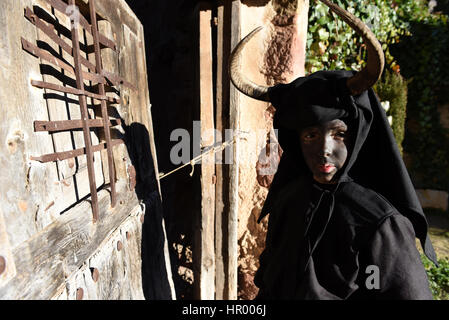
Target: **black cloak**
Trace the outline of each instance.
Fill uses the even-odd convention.
[[[259,219],[270,213],[269,219],[266,247],[260,258],[260,266],[255,277],[255,283],[260,289],[258,298],[277,299],[432,299],[426,274],[415,245],[415,235],[419,240],[427,257],[436,264],[436,256],[427,233],[428,224],[399,151],[384,110],[372,89],[366,90],[361,95],[351,96],[346,86],[346,79],[354,75],[353,71],[321,71],[305,77],[299,78],[289,84],[281,84],[271,88],[269,92],[270,101],[276,109],[273,125],[278,131],[278,140],[284,151]],[[347,123],[353,139],[345,165],[341,170],[336,184],[323,185],[314,181],[302,155],[298,133],[298,129],[339,118]],[[379,286],[369,287],[366,282],[374,265],[380,276]]]

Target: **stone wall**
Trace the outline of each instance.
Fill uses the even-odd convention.
[[[448,192],[444,191],[437,190],[423,189],[417,189],[416,191],[422,207],[427,208],[439,209],[444,211],[448,211]]]

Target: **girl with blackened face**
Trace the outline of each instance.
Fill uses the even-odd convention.
[[[306,163],[313,175],[314,180],[322,184],[332,184],[336,183],[337,173],[345,164],[348,154],[349,143],[348,136],[348,128],[344,121],[338,119],[325,122],[321,124],[304,128],[299,132],[302,152]]]
[[[424,253],[436,264],[437,259],[427,232],[428,224],[411,180],[401,156],[384,110],[372,87],[380,77],[384,66],[384,57],[381,45],[366,25],[331,1],[321,0],[348,23],[364,39],[368,54],[366,66],[359,72],[345,70],[316,72],[287,83],[280,83],[272,87],[260,86],[249,80],[242,72],[241,59],[244,45],[261,29],[257,29],[239,43],[231,56],[230,71],[233,84],[243,93],[258,100],[269,102],[276,110],[273,119],[273,127],[279,131],[279,141],[283,154],[257,222],[269,215],[266,243],[254,281],[259,290],[258,299],[340,300],[344,299],[363,300],[432,299],[427,276],[416,246],[416,237],[420,240]],[[373,266],[377,267],[378,285],[374,288],[368,284],[373,274],[368,272]]]

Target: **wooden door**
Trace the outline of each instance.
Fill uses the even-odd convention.
[[[141,248],[143,215],[145,211],[135,191],[136,175],[126,139],[126,130],[134,125],[142,126],[148,134],[146,143],[150,144],[156,180],[158,175],[154,144],[143,37],[143,27],[123,0],[95,0],[95,8],[100,39],[102,74],[98,77],[105,80],[105,93],[101,94],[100,85],[91,79],[84,78],[84,89],[94,93],[102,99],[86,98],[90,124],[95,120],[100,125],[89,130],[91,146],[107,146],[93,153],[93,186],[86,155],[82,155],[51,161],[38,161],[45,156],[87,149],[84,130],[38,131],[35,126],[63,121],[81,119],[80,91],[75,92],[77,75],[70,72],[70,66],[75,66],[72,27],[69,8],[73,0],[26,0],[21,1],[1,1],[0,6],[0,17],[4,22],[0,28],[0,95],[2,99],[2,113],[0,125],[0,182],[0,299],[143,299],[141,272]],[[97,78],[100,69],[96,68],[95,43],[90,5],[94,0],[77,0],[74,4],[90,27],[81,23],[78,34],[82,65],[80,73]],[[103,122],[102,101],[107,101],[107,121],[111,121],[110,135],[113,140],[108,144]],[[98,198],[98,219],[93,219],[93,190]],[[116,198],[115,206],[111,201],[111,171],[113,176]],[[47,89],[39,88],[38,84],[46,83]],[[108,157],[108,148],[112,150],[112,161]],[[57,90],[48,89],[50,85],[59,86]]]

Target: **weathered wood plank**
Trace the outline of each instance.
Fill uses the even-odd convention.
[[[140,24],[123,24],[120,35],[117,40],[120,48],[119,59],[119,75],[137,87],[140,94],[136,94],[131,88],[122,87],[122,102],[118,109],[121,117],[131,129],[140,132],[143,146],[141,146],[144,155],[149,151],[144,149],[149,143],[151,156],[145,165],[149,172],[154,169],[158,190],[160,196],[161,190],[159,180],[159,175],[152,119],[151,114],[151,107],[148,86],[143,26]],[[165,264],[172,296],[174,300],[176,296],[174,286],[172,279],[167,240],[165,230],[164,219],[162,219],[162,229],[164,232],[164,246]],[[100,0],[97,7],[108,11],[116,9],[105,4],[110,2]],[[129,17],[127,13],[132,13],[128,7],[123,9],[125,13],[121,16],[126,22]],[[144,180],[149,177],[143,177]]]
[[[34,26],[24,18],[23,6],[32,5],[32,1],[0,1],[0,18],[2,22],[0,29],[0,73],[2,105],[9,106],[2,108],[0,131],[0,165],[2,169],[0,175],[0,201],[5,221],[6,230],[12,249],[33,235],[46,225],[52,222],[59,214],[51,209],[44,211],[52,202],[59,189],[52,183],[57,180],[55,164],[34,164],[28,160],[30,155],[53,152],[53,144],[48,134],[34,133],[33,121],[37,118],[47,121],[48,117],[45,102],[42,98],[42,91],[32,87],[30,83],[30,79],[42,79],[36,58],[23,51],[21,46],[20,37],[25,37],[31,41],[36,41],[36,31]]]
[[[0,299],[50,299],[64,283],[64,280],[78,270],[82,265],[97,249],[113,230],[117,229],[139,203],[134,193],[127,192],[127,184],[121,180],[117,185],[118,195],[118,204],[113,210],[110,206],[110,196],[107,190],[99,191],[99,220],[94,224],[92,220],[91,207],[89,201],[84,201],[62,215],[52,224],[14,249],[13,254],[16,264],[17,276],[10,280],[0,291]]]
[[[121,104],[116,108],[127,128],[136,129],[144,128],[144,130],[136,130],[142,133],[143,144],[149,143],[151,151],[151,160],[146,164],[149,168],[153,167],[156,176],[159,193],[161,192],[159,180],[159,176],[151,112],[151,107],[148,87],[147,72],[143,27],[124,0],[114,4],[109,0],[96,0],[96,5],[99,15],[107,17],[110,22],[110,26],[105,26],[110,29],[104,31],[104,34],[115,40],[119,48],[118,61],[118,69],[111,70],[118,74],[127,81],[133,84],[137,89],[136,91],[126,87],[121,87]],[[171,274],[171,269],[168,250],[168,245],[165,233],[164,219],[162,221],[165,241],[164,245],[165,263],[170,287],[172,294],[172,299],[176,297],[174,286]],[[121,163],[127,167],[119,167],[118,159],[116,161],[117,169],[117,176],[123,175],[129,179],[127,172],[127,168],[132,164],[129,158]],[[102,49],[108,53],[102,57],[104,59],[114,54],[107,49]]]
[[[225,191],[222,189],[226,186],[225,177],[225,172],[226,168],[223,164],[223,152],[216,154],[216,162],[215,173],[216,177],[215,196],[215,263],[216,267],[215,276],[215,299],[219,300],[223,300],[224,296],[225,278],[225,271],[223,251],[224,239],[223,221],[225,210]],[[217,67],[216,82],[216,117],[215,121],[217,131],[221,133],[221,140],[224,141],[224,131],[227,126],[227,118],[224,113],[227,107],[225,102],[226,98],[225,81],[224,76],[226,73],[225,64],[224,49],[226,45],[226,39],[224,35],[225,29],[225,9],[223,3],[219,3],[217,10],[217,34],[216,63]]]
[[[117,52],[109,48],[103,48],[101,51],[102,69],[114,74],[119,74],[118,60],[118,56]],[[113,148],[113,154],[115,170],[116,179],[127,179],[126,168],[126,161],[124,161],[124,156],[127,152],[125,146],[121,146]],[[115,37],[112,31],[113,29],[112,25],[108,20],[98,21],[98,26],[100,33],[111,39]],[[109,168],[107,151],[104,149],[101,153],[103,172],[105,183],[109,183]],[[119,98],[118,92],[106,92],[106,95],[110,97]],[[116,131],[116,129],[111,129],[111,138],[118,138],[119,136]],[[104,132],[101,132],[100,139],[105,140]],[[109,114],[110,118],[114,117],[116,115]]]
[[[202,300],[215,298],[215,184],[213,180],[215,177],[215,153],[209,153],[202,156],[201,167],[201,185],[202,193],[201,204],[200,233],[200,241],[195,250],[199,250],[199,254],[197,255],[200,259],[199,264],[199,277],[195,277],[200,290],[198,298]],[[200,9],[199,13],[200,33],[199,49],[200,53],[200,110],[201,132],[201,147],[204,148],[214,145],[215,140],[214,133],[214,114],[212,60],[212,35],[211,24],[212,14],[210,8]]]
[[[83,265],[80,269],[67,279],[64,288],[53,299],[63,300],[72,299],[76,299],[76,293],[81,288],[83,292],[82,300],[95,300],[99,299],[112,300],[140,300],[144,299],[142,289],[140,284],[141,280],[141,260],[134,257],[140,256],[141,226],[140,218],[142,214],[142,209],[139,205],[131,212],[129,217],[110,235],[106,238],[96,251]],[[117,245],[119,241],[122,245],[120,249]]]
[[[110,0],[96,0],[97,14],[104,18],[107,17],[107,20],[111,22],[114,27],[113,33],[119,34],[121,33],[120,29],[122,24],[127,25],[131,32],[139,36],[140,40],[144,38],[140,36],[140,29],[142,29],[142,25],[136,17],[125,1],[113,2]],[[111,40],[115,41],[119,49],[120,47],[120,41],[119,37],[112,36]],[[105,34],[106,38],[110,35]]]
[[[111,237],[110,241],[99,251],[91,261],[91,265],[95,265],[99,272],[99,279],[97,289],[98,295],[107,300],[117,300],[121,298],[127,299],[126,294],[129,289],[129,284],[123,281],[126,272],[123,254],[123,248],[119,251],[117,247],[120,240],[123,247],[123,237],[118,233],[114,233]]]
[[[238,276],[237,278],[238,258],[238,218],[239,200],[238,193],[239,171],[239,140],[238,137],[233,145],[233,158],[230,167],[230,175],[229,196],[230,206],[227,224],[228,224],[228,237],[227,242],[228,246],[227,269],[227,283],[225,299],[236,300],[237,296]],[[241,36],[240,21],[241,17],[240,12],[240,2],[236,1],[231,3],[231,49],[233,49],[240,40]],[[239,124],[240,100],[240,95],[236,88],[232,86],[230,88],[230,127],[236,131],[240,129]]]
[[[138,89],[138,91],[142,92],[143,88],[147,87],[147,83],[143,83],[143,79],[139,77],[139,72],[146,68],[144,57],[139,47],[139,39],[135,33],[126,25],[122,26],[120,47],[119,62],[120,69],[119,70],[120,75],[126,75],[126,80],[134,84]],[[132,122],[148,123],[148,104],[149,100],[146,94],[135,95],[131,88],[122,88],[123,102],[119,108],[120,113],[122,118],[124,118],[127,125],[134,123]]]
[[[140,220],[141,214],[129,218],[120,226],[120,232],[123,243],[124,269],[125,271],[124,276],[129,288],[127,293],[123,297],[123,299],[144,299],[141,283],[141,272],[142,264],[140,259],[135,259],[136,256],[141,257],[141,245],[142,223]]]

